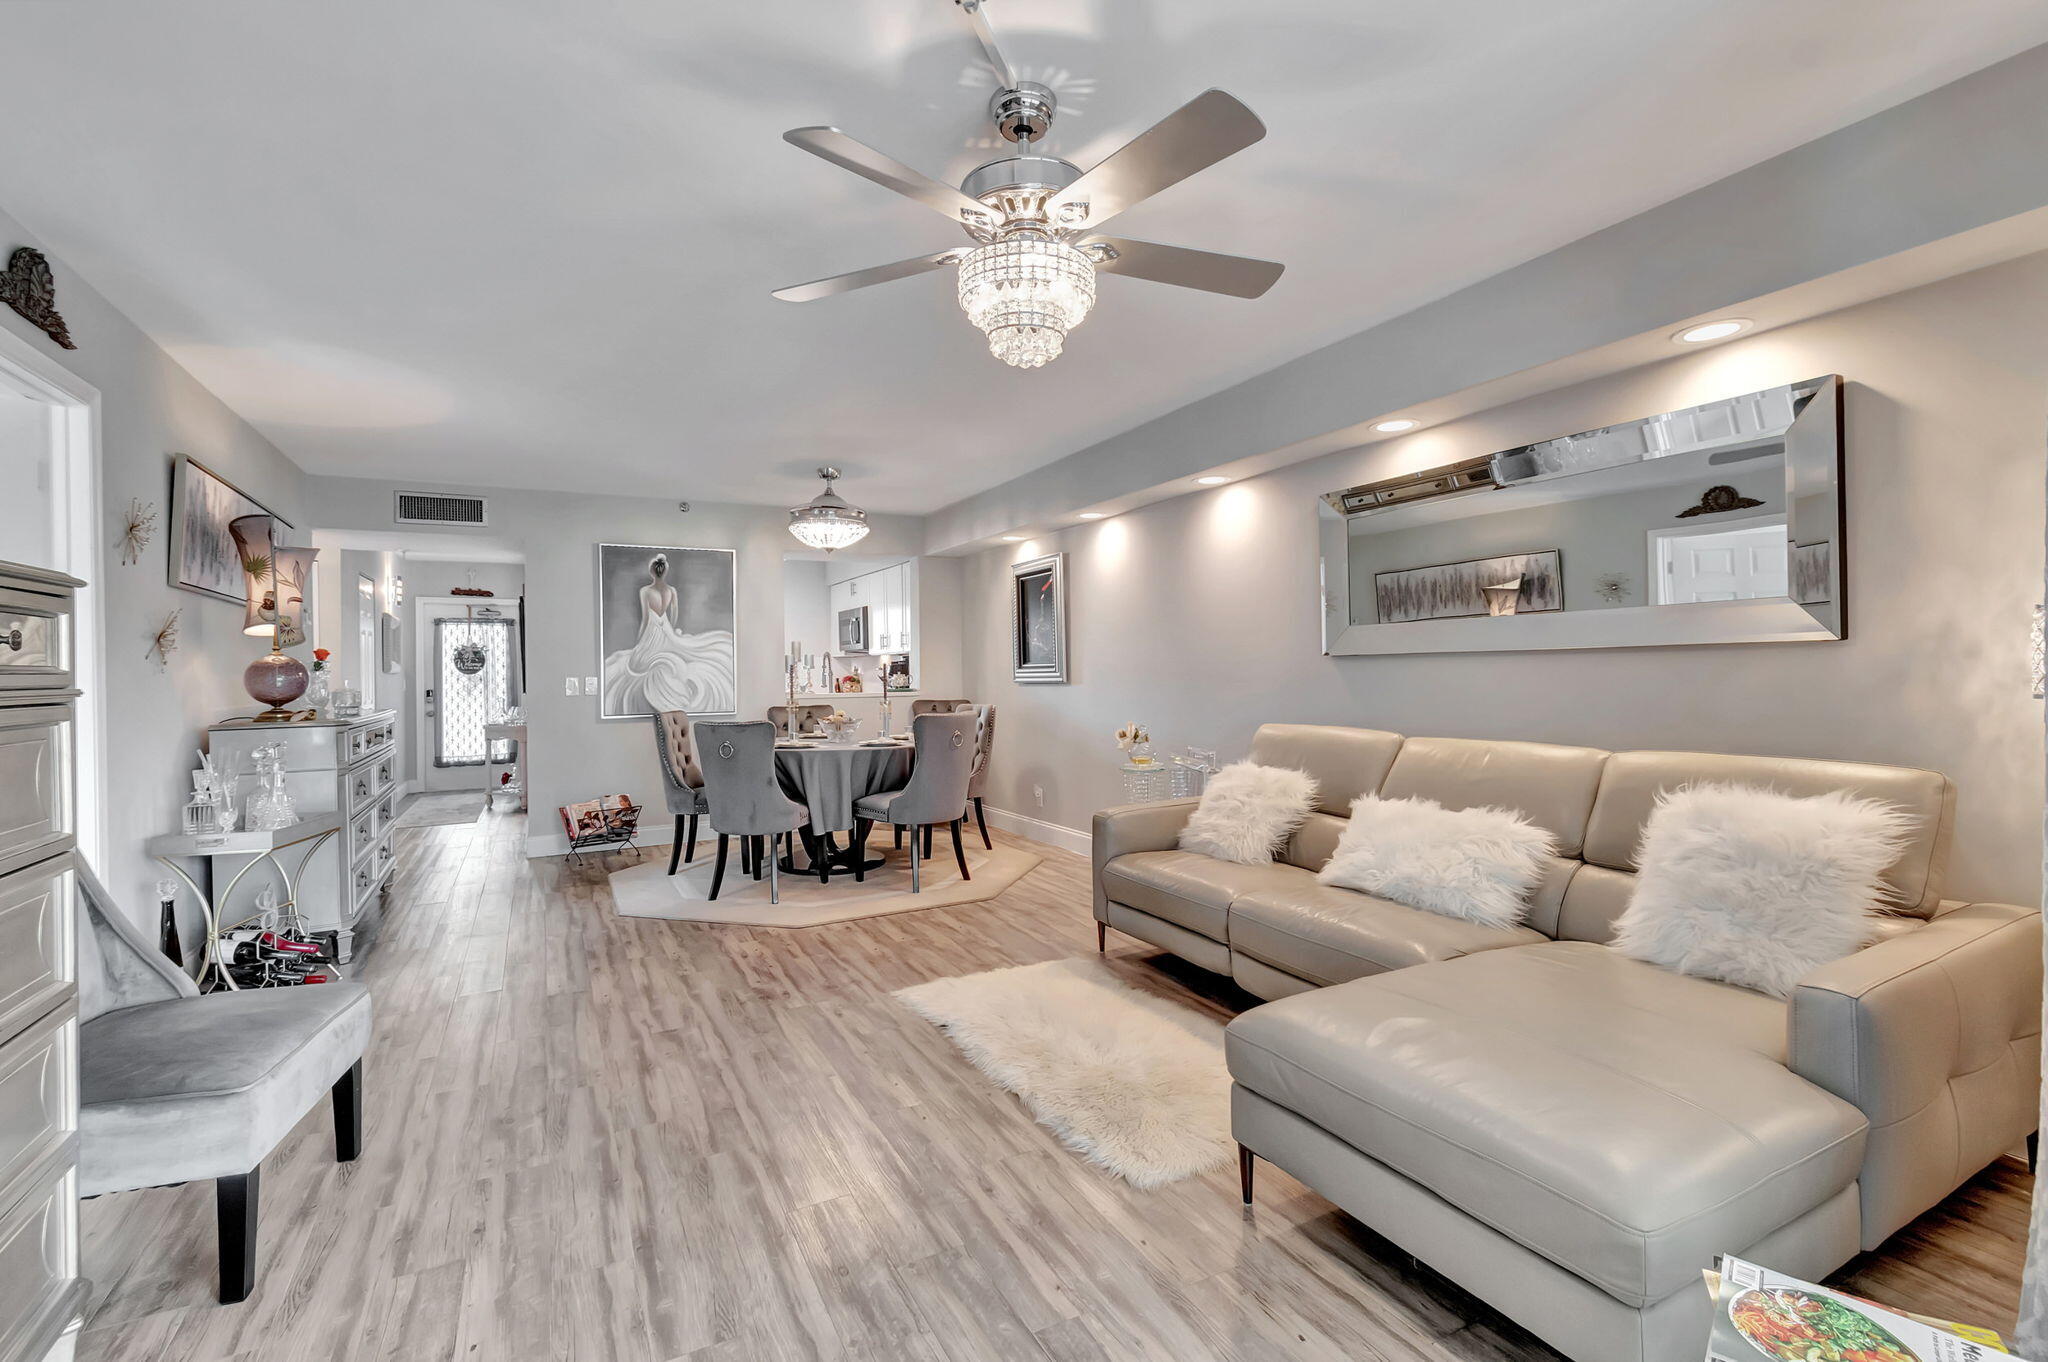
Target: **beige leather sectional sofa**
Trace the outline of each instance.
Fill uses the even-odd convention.
[[[2035,1130],[2040,1067],[2041,915],[2035,910],[1941,899],[1955,791],[1938,773],[1846,763],[1428,738],[1357,729],[1270,724],[1257,732],[1252,759],[1307,770],[1321,782],[1318,807],[1273,865],[1239,866],[1174,848],[1194,800],[1108,810],[1094,819],[1095,909],[1099,921],[1227,976],[1270,1003],[1244,1012],[1226,1031],[1236,1138],[1580,1362],[1672,1362],[1702,1355],[1709,1307],[1699,1270],[1727,1251],[1815,1280],[1882,1241]],[[1800,795],[1840,789],[1902,805],[1921,829],[1885,876],[1900,905],[1876,944],[1808,975],[1789,1001],[1635,962],[1603,945],[1629,899],[1638,834],[1658,792],[1696,779],[1753,783]],[[1517,808],[1556,836],[1560,850],[1522,928],[1486,929],[1316,882],[1357,794]]]

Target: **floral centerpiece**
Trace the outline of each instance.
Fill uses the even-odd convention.
[[[1118,729],[1115,736],[1116,745],[1125,753],[1128,764],[1135,766],[1151,765],[1153,760],[1148,729],[1134,721]]]
[[[322,717],[331,717],[329,713],[331,697],[328,675],[328,660],[332,652],[324,648],[314,648],[313,654],[314,659],[311,678],[304,698],[306,703]]]

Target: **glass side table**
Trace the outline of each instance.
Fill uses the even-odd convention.
[[[1167,765],[1155,762],[1147,765],[1126,764],[1121,767],[1125,801],[1129,803],[1161,802],[1172,797],[1172,770]]]

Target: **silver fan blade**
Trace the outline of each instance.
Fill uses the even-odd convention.
[[[1247,147],[1265,136],[1265,127],[1246,105],[1219,89],[1209,89],[1116,151],[1054,197],[1047,205],[1048,216],[1055,224],[1073,228],[1096,227],[1114,215]],[[1085,217],[1062,216],[1069,205],[1087,204]]]
[[[990,209],[956,189],[937,182],[830,126],[793,129],[784,134],[784,140],[832,163],[934,209],[958,223],[995,221]]]
[[[968,248],[956,248],[774,290],[773,296],[783,301],[802,302],[833,296],[857,289],[936,270],[956,262],[968,252]]]
[[[1095,247],[1106,247],[1115,254],[1096,262],[1096,271],[1126,275],[1162,283],[1244,298],[1260,298],[1278,279],[1286,268],[1279,263],[1123,238],[1093,237],[1077,245],[1093,259],[1098,253]]]
[[[1017,86],[1017,80],[1009,63],[1000,49],[985,10],[985,0],[956,0],[975,33],[994,72],[999,88],[1008,89]]]

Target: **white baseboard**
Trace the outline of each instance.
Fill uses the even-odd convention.
[[[1083,856],[1090,855],[1092,841],[1090,833],[986,805],[983,810],[991,826],[1024,838],[1040,842]],[[560,834],[528,835],[524,852],[529,859],[568,855],[569,848],[566,836]],[[673,819],[664,817],[653,824],[643,823],[635,844],[643,847],[668,846],[673,838]]]
[[[1092,840],[1090,833],[995,807],[984,805],[984,812],[990,824],[1007,832],[1084,856],[1090,855]]]
[[[418,779],[412,779],[402,783],[399,789],[401,799],[422,793],[424,788],[422,782]]]
[[[525,840],[525,855],[529,859],[569,855],[570,848],[565,834],[530,834]],[[653,823],[642,823],[634,844],[641,847],[668,847],[674,839],[673,817],[665,815]],[[603,848],[586,854],[600,854],[617,848]],[[704,830],[700,824],[700,842],[705,839]]]

